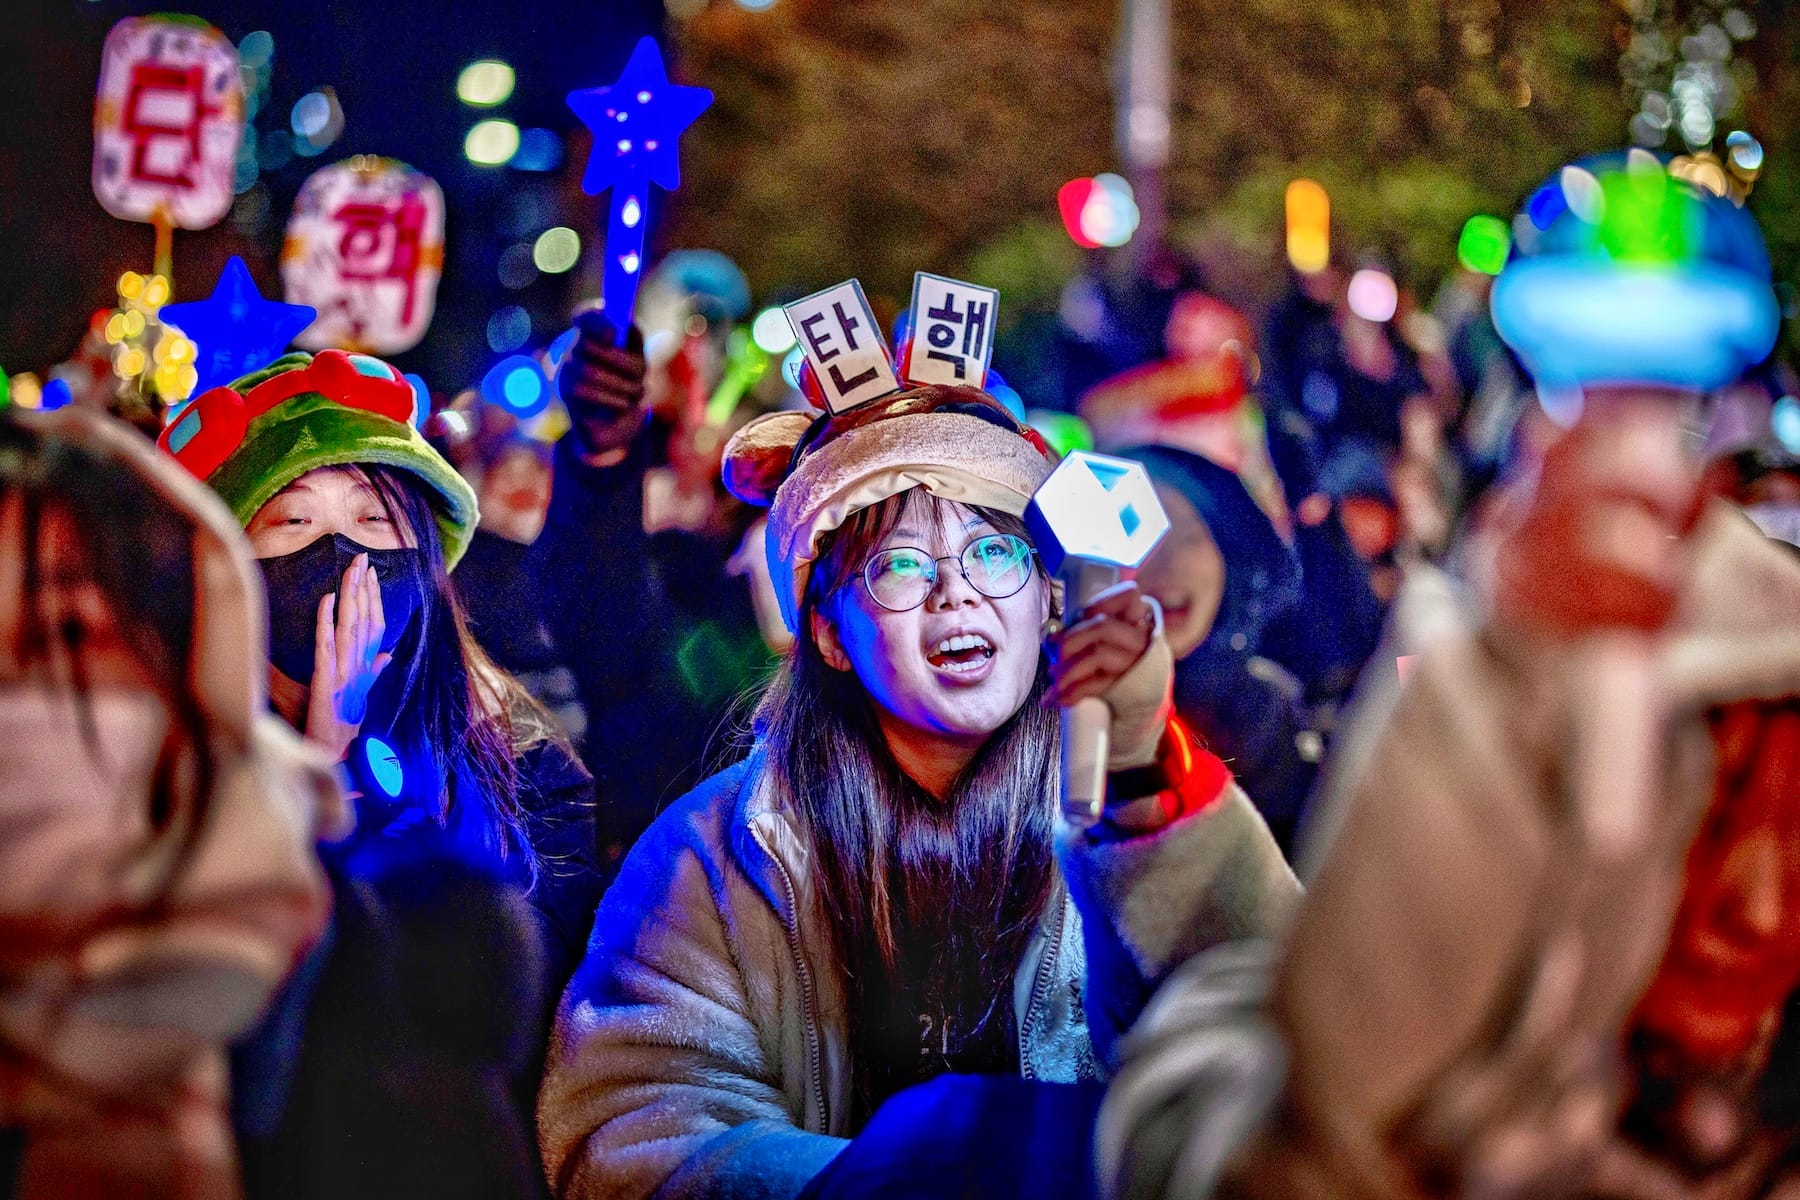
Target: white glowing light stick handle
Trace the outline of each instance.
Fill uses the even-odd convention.
[[[1077,450],[1064,459],[1037,490],[1024,515],[1046,569],[1060,576],[1064,587],[1064,625],[1071,628],[1097,596],[1120,581],[1123,569],[1138,567],[1167,531],[1169,522],[1140,463]],[[1095,697],[1065,708],[1063,715],[1063,815],[1071,824],[1086,828],[1099,821],[1105,801],[1111,713],[1104,701]]]
[[[1110,743],[1111,711],[1103,699],[1092,696],[1062,710],[1063,815],[1070,824],[1082,829],[1098,823],[1105,803]],[[1093,599],[1119,581],[1121,573],[1117,565],[1073,558],[1066,560],[1062,574],[1065,591],[1064,625],[1069,628],[1079,622],[1083,610]]]

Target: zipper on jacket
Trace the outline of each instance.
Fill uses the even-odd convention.
[[[1067,900],[1059,887],[1054,897],[1057,907],[1057,918],[1049,943],[1034,975],[1033,985],[1019,1032],[1019,1055],[1021,1076],[1026,1079],[1035,1078],[1027,1053],[1029,1035],[1060,951],[1060,945],[1067,912]]]
[[[823,1081],[814,996],[811,975],[799,941],[797,889],[786,866],[763,840],[761,833],[752,826],[752,835],[779,871],[789,903],[789,912],[783,922],[784,930],[800,978],[811,1083],[820,1108],[825,1133],[830,1132],[830,1111]]]

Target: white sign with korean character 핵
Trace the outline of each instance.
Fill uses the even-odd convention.
[[[983,387],[992,353],[998,291],[920,271],[915,276],[912,304],[913,339],[906,366],[907,379],[913,383]]]
[[[784,310],[799,341],[799,345],[819,385],[828,411],[837,414],[901,389],[892,367],[881,333],[859,283],[852,279],[784,306]]]

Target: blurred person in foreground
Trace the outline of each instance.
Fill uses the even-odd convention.
[[[89,1195],[221,1200],[241,1194],[228,1118],[225,1043],[249,1024],[325,924],[329,894],[311,847],[318,832],[342,834],[348,815],[324,759],[263,710],[262,590],[239,531],[220,502],[124,425],[73,408],[51,415],[0,414],[0,784],[0,1194],[33,1200]]]
[[[1102,1115],[1099,1152],[1106,1189],[1120,1196],[1746,1198],[1788,1194],[1800,1181],[1800,1024],[1793,1020],[1800,965],[1800,562],[1733,508],[1709,501],[1683,428],[1684,409],[1768,353],[1779,322],[1766,253],[1749,215],[1639,151],[1575,163],[1532,202],[1552,210],[1543,239],[1514,258],[1494,289],[1497,325],[1543,388],[1582,389],[1579,418],[1546,455],[1534,489],[1500,526],[1486,615],[1454,622],[1423,650],[1404,686],[1373,688],[1338,755],[1307,863],[1310,891],[1280,949],[1246,943],[1197,957],[1146,1011]]]

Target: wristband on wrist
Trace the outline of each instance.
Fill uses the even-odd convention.
[[[1107,802],[1100,822],[1090,833],[1100,840],[1114,841],[1134,837],[1198,812],[1213,803],[1222,793],[1231,776],[1224,762],[1201,746],[1196,736],[1172,715],[1158,746],[1157,757],[1151,765],[1111,772],[1108,776]],[[1153,797],[1159,799],[1162,819],[1147,827],[1133,828],[1138,822],[1113,821],[1123,808],[1149,808],[1147,801]]]

